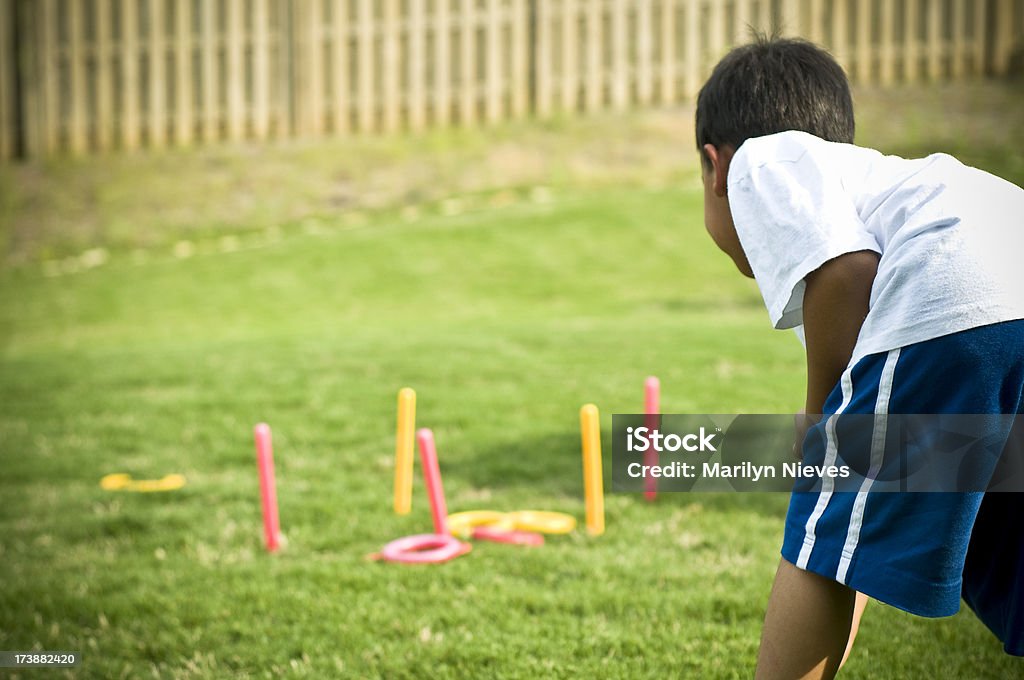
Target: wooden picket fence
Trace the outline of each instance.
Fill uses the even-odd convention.
[[[421,130],[430,127],[483,125],[515,118],[672,104],[692,99],[712,66],[732,45],[749,39],[751,28],[804,36],[830,48],[857,83],[883,85],[1004,74],[1024,43],[1024,0],[0,0],[0,160],[238,141]]]

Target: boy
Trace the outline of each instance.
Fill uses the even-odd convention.
[[[843,69],[823,50],[800,40],[762,39],[732,51],[720,62],[698,95],[695,135],[703,166],[706,229],[744,275],[756,278],[774,327],[801,329],[807,355],[806,414],[872,413],[943,414],[1024,414],[1024,190],[941,154],[910,161],[853,146],[854,126],[851,95]],[[867,596],[924,617],[952,616],[963,598],[1013,655],[1024,655],[1024,501],[1015,493],[870,493],[868,481],[859,493],[792,493],[781,559],[768,604],[756,672],[763,678],[833,677],[849,652]],[[825,456],[843,445],[823,422],[829,446],[818,451],[805,444],[804,456]]]

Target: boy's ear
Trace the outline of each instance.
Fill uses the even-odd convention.
[[[703,146],[703,150],[710,161],[712,166],[713,180],[713,190],[716,195],[723,198],[727,192],[727,184],[729,164],[733,155],[733,151],[729,146],[717,147],[709,143]]]

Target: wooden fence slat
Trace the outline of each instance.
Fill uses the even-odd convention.
[[[750,0],[735,0],[733,4],[733,30],[732,43],[735,45],[743,44],[749,42],[750,4]]]
[[[697,0],[685,0],[685,29],[684,82],[685,96],[690,99],[696,98],[700,85],[699,81],[701,70],[701,43],[700,38],[701,32],[699,24],[700,8]]]
[[[974,34],[972,37],[973,48],[972,52],[973,70],[974,74],[978,76],[983,76],[986,72],[986,44],[987,22],[987,2],[976,0],[974,3]]]
[[[161,148],[165,145],[166,135],[166,58],[164,34],[164,0],[149,0],[148,7],[149,20],[148,43],[148,98],[147,135],[149,145],[154,148]]]
[[[579,17],[577,0],[562,0],[561,69],[560,88],[561,94],[561,107],[563,111],[575,111],[578,105],[579,79],[579,30]],[[546,21],[550,22],[551,16],[548,0],[542,0],[541,4],[546,7],[547,17]],[[538,67],[538,77],[541,75]]]
[[[408,92],[409,98],[409,129],[415,132],[420,132],[426,125],[426,88],[425,77],[426,59],[425,55],[426,41],[426,24],[424,0],[409,0],[408,35],[408,43],[409,47],[407,59],[409,86]]]
[[[375,35],[373,3],[367,2],[357,3],[359,11],[358,18],[358,58],[359,78],[358,89],[359,93],[357,122],[360,131],[369,132],[375,128],[376,103],[375,98],[376,88],[374,80],[374,55]]]
[[[514,119],[521,119],[528,113],[529,84],[528,27],[528,9],[526,0],[511,0],[512,22],[510,35],[511,43],[511,114]]]
[[[383,35],[384,48],[383,53],[383,128],[385,132],[392,133],[398,130],[400,122],[401,107],[400,76],[400,49],[399,0],[384,0]]]
[[[833,52],[837,60],[848,73],[850,69],[850,62],[847,50],[848,25],[848,7],[847,0],[833,0],[832,15],[832,46]]]
[[[771,0],[758,0],[758,14],[757,27],[761,32],[772,33],[775,28],[772,15],[772,4]]]
[[[19,65],[22,81],[20,112],[23,123],[23,138],[25,155],[31,158],[45,156],[45,147],[43,137],[44,121],[41,83],[42,59],[41,50],[43,43],[40,16],[41,3],[35,3],[18,14],[16,27],[22,34],[30,38],[22,53],[25,58],[25,62]]]
[[[800,18],[799,4],[798,0],[781,0],[781,7],[782,17],[781,26],[783,34],[794,36],[802,35],[802,28]]]
[[[993,66],[994,72],[998,75],[1005,75],[1009,69],[1011,55],[1014,48],[1014,0],[998,0],[996,7],[996,25]]]
[[[880,77],[880,81],[883,86],[891,86],[895,80],[896,57],[895,52],[895,0],[882,0],[881,13]]]
[[[938,81],[942,75],[942,64],[943,38],[941,30],[941,7],[940,0],[926,0],[927,6],[926,24],[927,60],[928,78],[933,82]]]
[[[227,120],[228,138],[235,143],[245,137],[246,124],[245,93],[246,75],[245,71],[243,30],[244,26],[244,11],[243,0],[228,0],[226,20],[226,65],[225,80],[227,99]],[[320,92],[320,88],[314,88],[316,93],[310,92],[311,101],[315,102]]]
[[[618,0],[612,3],[611,25],[612,41],[612,71],[611,96],[614,109],[621,111],[626,109],[629,101],[629,92],[628,55],[626,5],[627,0]]]
[[[88,137],[86,123],[87,118],[85,61],[83,7],[81,2],[70,2],[67,6],[67,35],[68,41],[67,60],[70,84],[68,131],[69,149],[73,155],[82,155],[88,150]]]
[[[323,8],[321,0],[300,0],[294,4],[295,13],[296,33],[298,37],[295,54],[296,87],[295,102],[297,116],[298,134],[317,136],[322,135],[324,124],[324,103],[323,30],[322,26]]]
[[[309,0],[310,4],[309,9],[310,24],[309,35],[309,65],[308,80],[310,96],[309,100],[310,114],[310,132],[318,136],[323,134],[325,127],[326,102],[325,97],[326,90],[325,67],[324,0]]]
[[[485,115],[487,123],[492,124],[498,122],[502,113],[503,65],[502,60],[503,44],[501,28],[501,16],[499,0],[487,0],[487,10],[485,28]]]
[[[434,57],[435,67],[433,85],[434,100],[433,109],[433,119],[435,124],[439,126],[447,126],[451,118],[451,84],[452,80],[451,67],[451,31],[450,0],[438,0],[435,10],[435,26]]]
[[[14,77],[12,71],[15,60],[9,57],[13,52],[13,0],[0,0],[0,160],[6,160],[14,156],[15,137],[13,105],[14,105],[13,88]]]
[[[603,46],[603,0],[589,0],[587,8],[586,37],[586,53],[587,67],[585,105],[588,112],[597,111],[601,106],[604,99],[603,93],[604,77]]]
[[[349,21],[347,0],[334,0],[332,7],[332,25],[331,44],[332,64],[331,68],[332,76],[332,92],[333,100],[331,106],[333,117],[333,133],[338,134],[348,133],[349,127],[349,108],[350,104],[349,89]]]
[[[253,0],[252,72],[252,133],[255,139],[262,140],[268,138],[270,127],[270,85],[272,76],[270,67],[269,16],[268,0]]]
[[[175,9],[175,45],[174,49],[175,69],[175,82],[174,89],[176,106],[175,107],[174,134],[175,142],[180,146],[186,146],[192,142],[193,132],[193,74],[192,51],[193,44],[192,35],[192,0],[176,0]]]
[[[473,124],[476,120],[476,95],[477,75],[476,52],[476,21],[475,10],[476,0],[461,0],[460,6],[462,17],[460,29],[460,82],[461,94],[459,102],[459,114],[460,124],[464,126]]]
[[[819,45],[823,44],[825,39],[825,0],[811,0],[808,35],[811,41]]]
[[[113,16],[111,12],[111,0],[96,0],[93,17],[96,28],[94,51],[96,62],[96,117],[93,123],[97,150],[104,152],[109,151],[114,140],[114,66],[112,62],[114,43],[111,34],[113,27]]]
[[[295,126],[294,134],[298,137],[307,137],[314,133],[315,120],[310,99],[311,83],[311,54],[315,40],[315,25],[310,0],[293,0],[290,4],[291,13],[292,55],[292,70],[293,94],[292,104],[294,108]]]
[[[289,48],[291,59],[291,69],[289,75],[292,81],[292,109],[295,120],[295,128],[292,133],[297,137],[308,137],[313,125],[309,102],[309,54],[312,49],[313,18],[308,0],[292,0],[281,4],[288,8],[289,12],[288,18],[291,29],[289,33]]]
[[[269,16],[268,38],[270,42],[269,48],[271,77],[268,87],[269,95],[270,134],[277,138],[286,139],[294,137],[296,128],[295,87],[292,62],[294,49],[292,42],[292,36],[288,28],[292,13],[289,3],[268,0]]]
[[[138,18],[136,0],[121,0],[121,82],[122,114],[120,123],[122,147],[128,150],[136,149],[139,145],[140,133],[139,59],[138,40]]]
[[[725,50],[726,38],[725,13],[724,2],[718,1],[714,1],[710,3],[711,11],[709,21],[711,25],[706,28],[709,35],[709,54],[705,56],[710,60],[702,70],[710,70],[722,56]]]
[[[200,3],[202,10],[201,20],[202,32],[201,67],[201,79],[203,106],[203,139],[207,142],[212,142],[220,137],[220,96],[218,50],[218,34],[216,22],[216,3],[205,1]]]
[[[919,70],[919,41],[920,37],[919,24],[919,9],[918,0],[905,0],[904,9],[904,33],[903,76],[906,83],[913,83],[917,81]]]
[[[637,97],[637,103],[645,106],[650,104],[653,96],[653,37],[652,33],[651,0],[637,0],[636,42],[637,48],[637,71],[636,75]]]
[[[56,0],[43,0],[42,9],[42,21],[43,39],[41,47],[42,51],[42,76],[44,84],[43,102],[44,112],[44,142],[47,155],[54,155],[58,148],[62,123],[60,117],[58,48]]]
[[[872,78],[872,2],[862,0],[855,3],[857,8],[857,15],[855,28],[856,40],[855,77],[860,84],[871,84]]]
[[[535,112],[541,118],[546,118],[551,114],[554,96],[552,53],[553,14],[552,9],[552,0],[537,0],[535,24],[536,28],[535,57],[536,68],[535,103]],[[563,76],[565,66],[563,60]]]
[[[661,101],[664,104],[674,103],[676,96],[676,24],[677,0],[662,0],[662,11],[660,19],[661,33]]]
[[[953,0],[951,59],[951,75],[954,80],[961,80],[965,74],[966,66],[965,38],[966,30],[966,11],[965,0]]]

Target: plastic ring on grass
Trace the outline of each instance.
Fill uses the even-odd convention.
[[[474,529],[472,533],[472,538],[480,540],[518,545],[533,546],[540,546],[544,544],[544,538],[542,534],[533,532],[514,530],[510,531],[498,529],[490,526],[479,526]]]
[[[385,545],[381,551],[380,557],[386,561],[404,563],[442,563],[469,552],[472,548],[470,544],[461,542],[453,536],[440,534],[418,534],[397,539]]]
[[[551,534],[561,534],[568,533],[574,530],[577,523],[574,517],[564,513],[540,511],[516,511],[508,515],[516,529]]]
[[[105,490],[121,490],[127,488],[131,483],[131,477],[129,474],[121,473],[115,473],[104,476],[100,481],[100,486]]]
[[[486,526],[502,531],[512,531],[515,527],[509,518],[508,514],[503,512],[484,510],[456,512],[448,516],[448,522],[451,533],[461,538],[470,538],[476,528]]]
[[[100,485],[104,490],[113,491],[154,492],[172,491],[182,488],[186,483],[185,477],[180,474],[170,474],[158,480],[133,480],[129,474],[121,473],[115,473],[104,476],[100,481]]]

